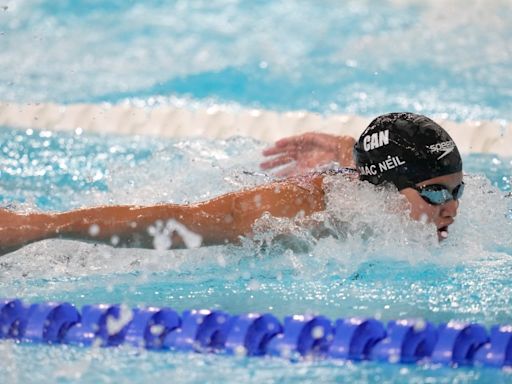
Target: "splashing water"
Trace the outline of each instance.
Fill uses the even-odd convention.
[[[305,109],[322,113],[355,113],[370,116],[394,110],[407,110],[459,120],[488,119],[505,122],[511,119],[511,9],[507,0],[477,1],[363,1],[329,2],[155,1],[140,3],[113,0],[108,2],[7,0],[0,4],[0,51],[0,92],[3,101],[100,102],[125,103],[145,107],[169,104],[192,109],[221,104],[231,108],[261,107],[277,110]],[[511,159],[477,154],[465,157],[466,189],[455,224],[446,240],[438,245],[431,224],[409,222],[403,199],[395,192],[333,177],[327,180],[328,210],[311,218],[327,236],[317,239],[304,224],[306,217],[289,220],[264,216],[257,222],[254,237],[244,239],[242,245],[168,251],[164,242],[158,250],[118,249],[73,241],[51,240],[36,243],[0,258],[0,296],[22,297],[29,301],[68,300],[78,305],[102,302],[187,308],[220,308],[232,313],[251,311],[272,312],[279,316],[294,313],[321,313],[332,318],[348,316],[372,316],[380,319],[422,317],[438,323],[454,319],[488,324],[512,322],[512,239]],[[77,129],[74,135],[6,129],[0,130],[0,200],[12,209],[57,211],[102,204],[188,203],[267,182],[273,178],[257,171],[263,144],[242,137],[225,140],[169,140],[92,136]],[[160,354],[126,348],[86,350],[67,346],[33,348],[2,341],[0,372],[7,382],[50,381],[115,382],[166,380],[185,382],[264,381],[424,382],[510,381],[510,372],[335,362],[290,362],[187,354]]]
[[[29,301],[48,300],[69,300],[77,305],[101,302],[134,305],[170,305],[178,310],[189,308],[219,308],[235,313],[250,311],[270,311],[279,316],[292,313],[321,313],[332,318],[359,315],[386,319],[400,317],[423,317],[437,322],[458,319],[491,324],[510,321],[512,254],[509,185],[503,179],[512,173],[510,159],[472,155],[465,159],[467,189],[448,240],[438,244],[432,224],[409,221],[405,200],[392,189],[378,188],[356,181],[347,181],[343,175],[325,177],[327,210],[309,218],[281,219],[265,215],[256,223],[254,237],[244,239],[241,246],[231,245],[174,251],[163,248],[155,250],[121,249],[73,241],[51,240],[35,243],[0,258],[0,296],[22,297]],[[67,210],[84,205],[113,204],[151,204],[166,201],[181,203],[202,200],[226,192],[265,183],[272,178],[257,171],[263,144],[249,139],[234,138],[224,141],[192,140],[180,141],[86,135],[54,134],[50,136],[3,129],[1,133],[10,145],[0,155],[3,203],[31,210]],[[315,231],[302,224],[309,220],[320,225],[326,237],[315,238]],[[83,376],[88,376],[98,363],[95,359],[80,365]],[[52,159],[70,158],[67,167],[47,167]],[[78,172],[81,164],[85,175],[103,174],[101,179],[94,180]],[[24,147],[30,162],[16,154],[20,147]],[[72,369],[63,366],[60,375],[68,378]],[[37,188],[31,187],[29,181],[37,180]],[[66,347],[52,353],[68,353]],[[47,170],[35,179],[39,169]],[[487,177],[476,173],[485,169]]]

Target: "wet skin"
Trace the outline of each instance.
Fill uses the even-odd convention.
[[[435,224],[437,230],[437,234],[440,241],[447,237],[448,233],[448,227],[453,223],[456,216],[459,204],[458,200],[452,200],[440,205],[433,205],[426,202],[415,189],[409,188],[405,188],[399,192],[404,195],[410,204],[410,216],[413,220],[424,221]],[[436,184],[441,184],[446,186],[451,193],[463,180],[463,176],[462,172],[458,172],[451,174],[442,176],[426,180],[418,184],[418,187]]]
[[[151,206],[108,206],[87,208],[61,213],[18,213],[0,209],[0,254],[8,252],[35,241],[50,238],[63,238],[99,242],[110,244],[113,237],[119,238],[115,245],[122,246],[152,248],[154,238],[147,230],[158,221],[165,222],[172,219],[177,221],[193,232],[202,236],[202,245],[212,245],[239,242],[241,236],[251,235],[253,224],[265,211],[276,217],[294,217],[298,214],[308,215],[325,209],[325,197],[323,187],[323,176],[318,175],[311,178],[303,178],[301,182],[291,179],[226,194],[204,202],[187,205],[166,204]],[[427,221],[435,224],[439,239],[446,237],[448,226],[452,224],[457,213],[458,202],[453,200],[438,206],[427,204],[414,189],[408,188],[401,191],[410,203],[410,215],[413,220]],[[462,182],[462,173],[453,174],[426,180],[418,185],[443,184],[451,191]],[[172,233],[172,247],[181,247],[185,245],[180,235]],[[95,233],[90,230],[92,225],[100,229]]]

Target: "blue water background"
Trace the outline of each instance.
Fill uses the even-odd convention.
[[[144,105],[176,104],[192,108],[214,104],[284,110],[299,109],[324,113],[354,113],[371,116],[392,110],[409,110],[459,121],[486,119],[506,122],[511,120],[512,82],[512,8],[508,2],[368,1],[277,2],[267,1],[43,1],[7,0],[0,7],[0,99],[21,102],[132,102]],[[431,252],[390,240],[376,252],[363,248],[348,249],[337,243],[317,243],[305,252],[287,252],[286,248],[219,247],[163,253],[138,250],[118,250],[75,242],[44,241],[0,258],[0,296],[22,297],[28,301],[67,300],[77,305],[101,302],[120,302],[129,305],[169,305],[180,311],[186,308],[220,308],[230,312],[269,311],[281,316],[293,313],[321,313],[333,319],[352,315],[373,316],[384,320],[420,316],[438,323],[452,319],[480,322],[485,325],[512,322],[512,232],[510,228],[512,157],[474,154],[464,158],[468,187],[453,234],[460,237]],[[25,130],[3,127],[0,131],[0,204],[14,208],[56,211],[101,204],[145,204],[196,201],[270,180],[257,170],[264,144],[244,137],[224,140],[170,140]],[[1,372],[8,382],[147,382],[154,379],[187,382],[288,382],[292,381],[403,382],[510,382],[510,372],[477,368],[421,367],[370,363],[318,362],[291,363],[281,359],[265,360],[173,353],[155,353],[129,349],[91,350],[67,347],[34,347],[0,342]]]
[[[205,1],[86,1],[8,0],[0,12],[0,83],[0,99],[13,101],[94,102],[119,102],[127,99],[153,103],[156,95],[165,97],[163,103],[173,103],[174,97],[205,103],[223,103],[283,111],[293,109],[330,113],[354,113],[370,116],[396,110],[408,110],[459,120],[511,120],[512,50],[512,8],[509,1],[472,2],[454,1],[447,4],[436,1],[317,1],[237,1],[227,0]]]

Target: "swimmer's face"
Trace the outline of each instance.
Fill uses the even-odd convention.
[[[415,220],[424,221],[435,224],[437,229],[437,234],[440,241],[448,236],[448,228],[454,221],[458,208],[460,202],[456,200],[452,200],[440,205],[433,205],[428,203],[420,196],[419,192],[412,188],[406,188],[400,191],[407,199],[410,204],[410,217]],[[417,184],[418,187],[435,184],[440,184],[446,186],[451,193],[462,182],[463,178],[462,171],[455,173],[430,179]]]

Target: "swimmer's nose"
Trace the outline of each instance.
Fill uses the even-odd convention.
[[[449,217],[453,218],[456,217],[458,209],[459,204],[459,200],[451,200],[442,205],[441,212],[441,216],[446,218]]]

